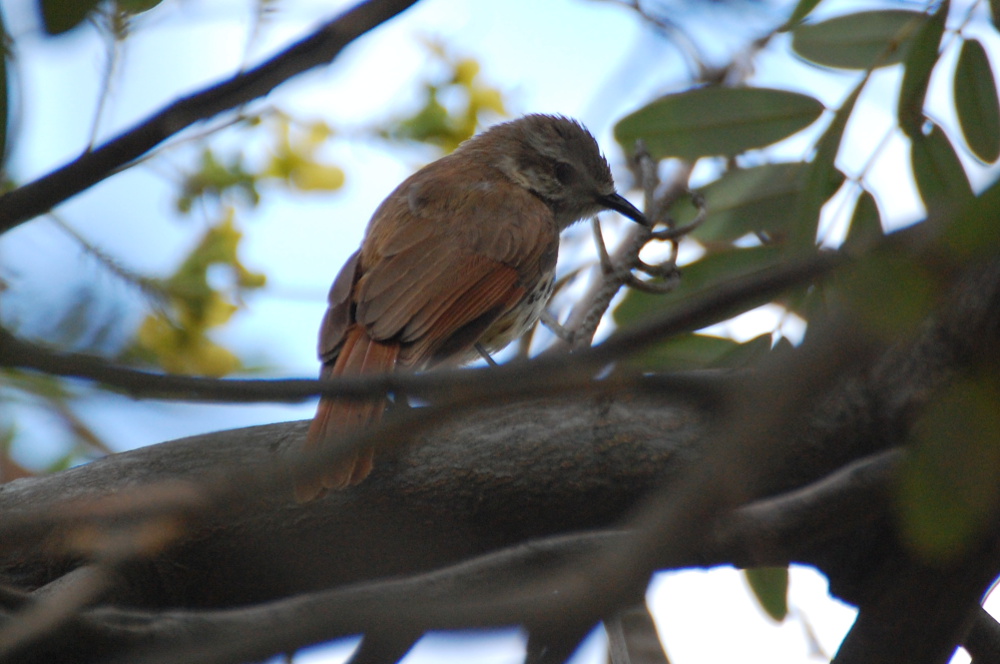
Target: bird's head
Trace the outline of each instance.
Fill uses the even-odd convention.
[[[480,151],[506,176],[544,201],[552,210],[560,230],[581,219],[591,216],[604,209],[614,210],[641,224],[648,224],[643,214],[623,197],[616,192],[610,168],[595,139],[580,123],[566,117],[534,114],[495,126],[473,138],[460,148]]]

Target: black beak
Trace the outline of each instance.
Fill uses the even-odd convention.
[[[615,193],[602,197],[598,200],[599,204],[608,209],[615,211],[632,220],[644,226],[649,226],[649,222],[640,210],[639,210],[626,199],[619,194]]]

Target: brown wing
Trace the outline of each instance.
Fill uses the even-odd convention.
[[[345,340],[348,328],[353,321],[352,304],[352,294],[357,277],[357,266],[360,249],[351,255],[342,267],[332,285],[328,295],[328,306],[320,327],[318,350],[319,358],[326,364],[332,364],[340,352]]]
[[[492,172],[449,173],[450,160],[440,160],[404,183],[379,208],[368,230],[359,261],[359,275],[354,295],[355,319],[377,341],[397,340],[403,345],[399,362],[419,367],[469,349],[488,326],[517,304],[555,260],[559,237],[550,209],[537,198]]]

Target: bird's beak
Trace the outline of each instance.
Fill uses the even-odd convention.
[[[608,209],[615,211],[632,220],[644,226],[649,226],[649,223],[644,214],[626,199],[618,193],[613,193],[599,199],[599,204]]]

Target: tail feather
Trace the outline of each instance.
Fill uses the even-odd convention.
[[[307,433],[304,445],[305,450],[333,448],[358,431],[379,421],[387,405],[385,399],[361,401],[329,399],[322,399]],[[346,339],[334,364],[324,366],[321,377],[348,376],[390,372],[394,370],[399,353],[399,344],[373,341],[362,327],[356,326],[347,332]],[[320,496],[330,489],[338,489],[357,484],[367,477],[373,466],[374,449],[363,449],[339,461],[309,481],[298,479],[295,484],[295,497],[300,502],[307,502]]]

